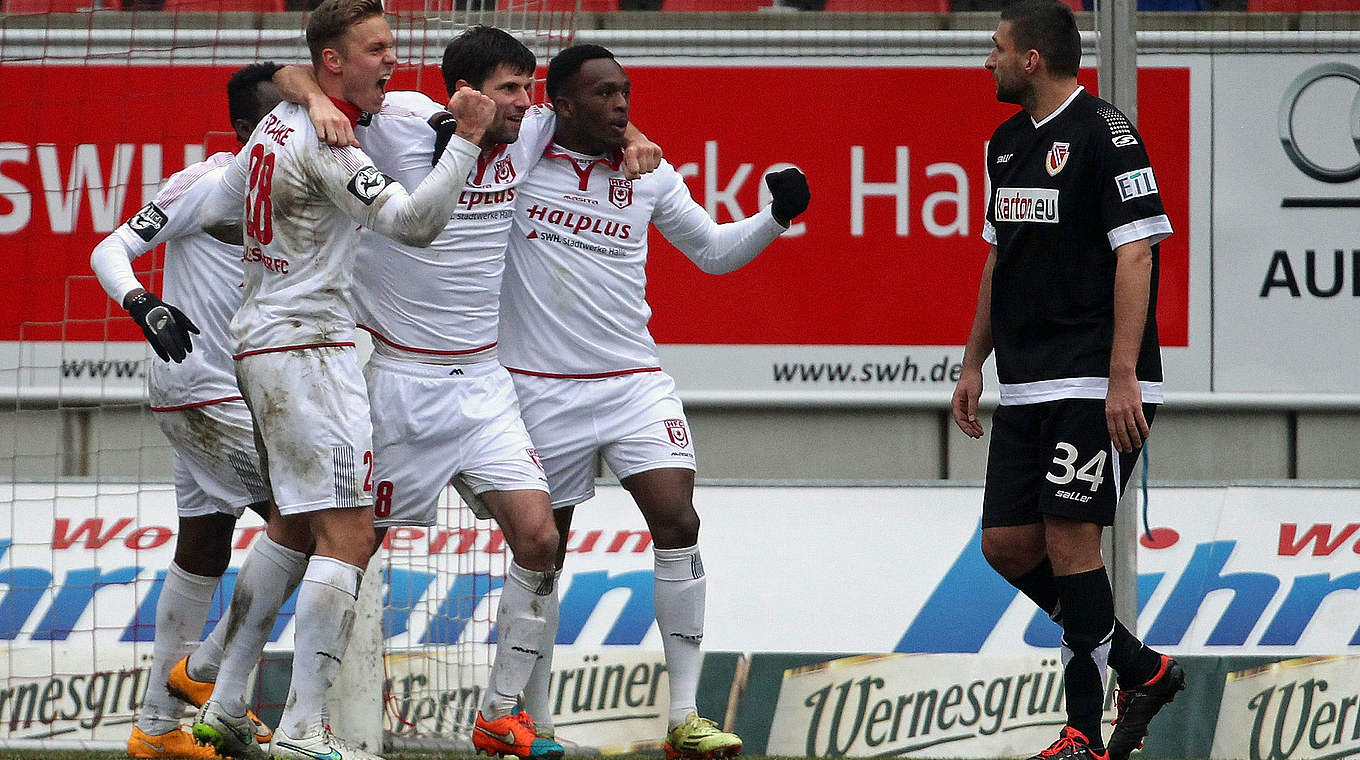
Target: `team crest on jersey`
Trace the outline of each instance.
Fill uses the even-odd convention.
[[[664,421],[668,436],[672,443],[680,447],[685,447],[689,445],[689,439],[687,429],[683,419],[668,419]]]
[[[610,178],[610,200],[612,204],[621,209],[630,206],[632,202],[633,192],[633,185],[632,180],[621,178]]]
[[[527,448],[526,453],[540,471],[546,471],[540,457],[539,453],[536,448]]]
[[[1066,164],[1070,154],[1070,143],[1062,142],[1054,142],[1046,156],[1045,165],[1047,173],[1051,176],[1055,176],[1062,171]]]
[[[393,180],[381,172],[374,166],[369,165],[362,168],[354,174],[347,186],[348,190],[356,197],[366,205],[370,205]]]
[[[168,216],[154,202],[146,205],[127,221],[128,227],[145,241],[149,243],[164,227],[168,220]]]
[[[516,173],[509,155],[495,162],[494,166],[495,182],[503,184],[512,181],[516,178]]]

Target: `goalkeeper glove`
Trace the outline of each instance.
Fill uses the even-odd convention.
[[[131,317],[141,328],[148,342],[163,361],[180,363],[192,349],[189,333],[199,334],[199,330],[185,314],[174,306],[165,303],[154,294],[145,291],[128,300],[125,306]]]
[[[765,181],[772,194],[772,213],[776,220],[782,225],[787,227],[795,217],[806,211],[810,201],[810,192],[806,177],[799,169],[791,167],[765,175]]]

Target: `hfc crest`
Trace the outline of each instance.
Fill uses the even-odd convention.
[[[545,471],[545,469],[540,456],[536,448],[526,448],[526,453],[540,471]]]
[[[495,182],[501,184],[507,183],[515,179],[516,173],[509,155],[495,162],[494,166],[495,174]]]
[[[1062,142],[1054,142],[1046,156],[1045,166],[1046,170],[1050,176],[1056,176],[1065,166],[1070,154],[1070,143]]]
[[[632,180],[621,178],[610,178],[610,200],[612,204],[621,209],[631,205],[633,194],[633,185]]]
[[[669,438],[676,446],[683,447],[687,447],[689,443],[687,428],[683,419],[666,419],[664,422]]]

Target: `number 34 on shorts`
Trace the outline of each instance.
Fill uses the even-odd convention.
[[[1072,486],[1075,493],[1059,491],[1057,495],[1061,498],[1069,498],[1076,501],[1088,502],[1098,493],[1105,476],[1106,465],[1110,458],[1111,450],[1100,450],[1084,462],[1080,463],[1082,458],[1076,446],[1063,440],[1056,444],[1056,453],[1052,461],[1052,466],[1046,474],[1046,480],[1060,486]]]

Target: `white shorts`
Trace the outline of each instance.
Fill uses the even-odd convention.
[[[509,373],[495,360],[464,365],[437,365],[400,361],[374,353],[364,369],[372,411],[375,459],[375,526],[434,526],[438,500],[453,475],[460,475],[474,493],[515,490],[548,490],[548,482],[519,412],[519,407]]]
[[[372,505],[372,434],[367,395],[356,352],[352,347],[319,347],[255,354],[237,360],[236,369],[239,387],[250,409],[256,430],[256,447],[278,509],[284,515],[338,508],[366,507]]]
[[[231,401],[156,413],[159,425],[171,444],[174,454],[174,478],[178,514],[182,519],[220,513],[239,517],[248,505],[268,501],[268,491],[262,478],[254,442],[254,432],[248,408],[242,401]]]
[[[585,380],[512,374],[523,417],[545,469],[554,508],[573,506],[594,496],[595,454],[601,453],[609,467],[620,480],[648,470],[671,468],[697,469],[692,438],[672,377],[660,371]]]

